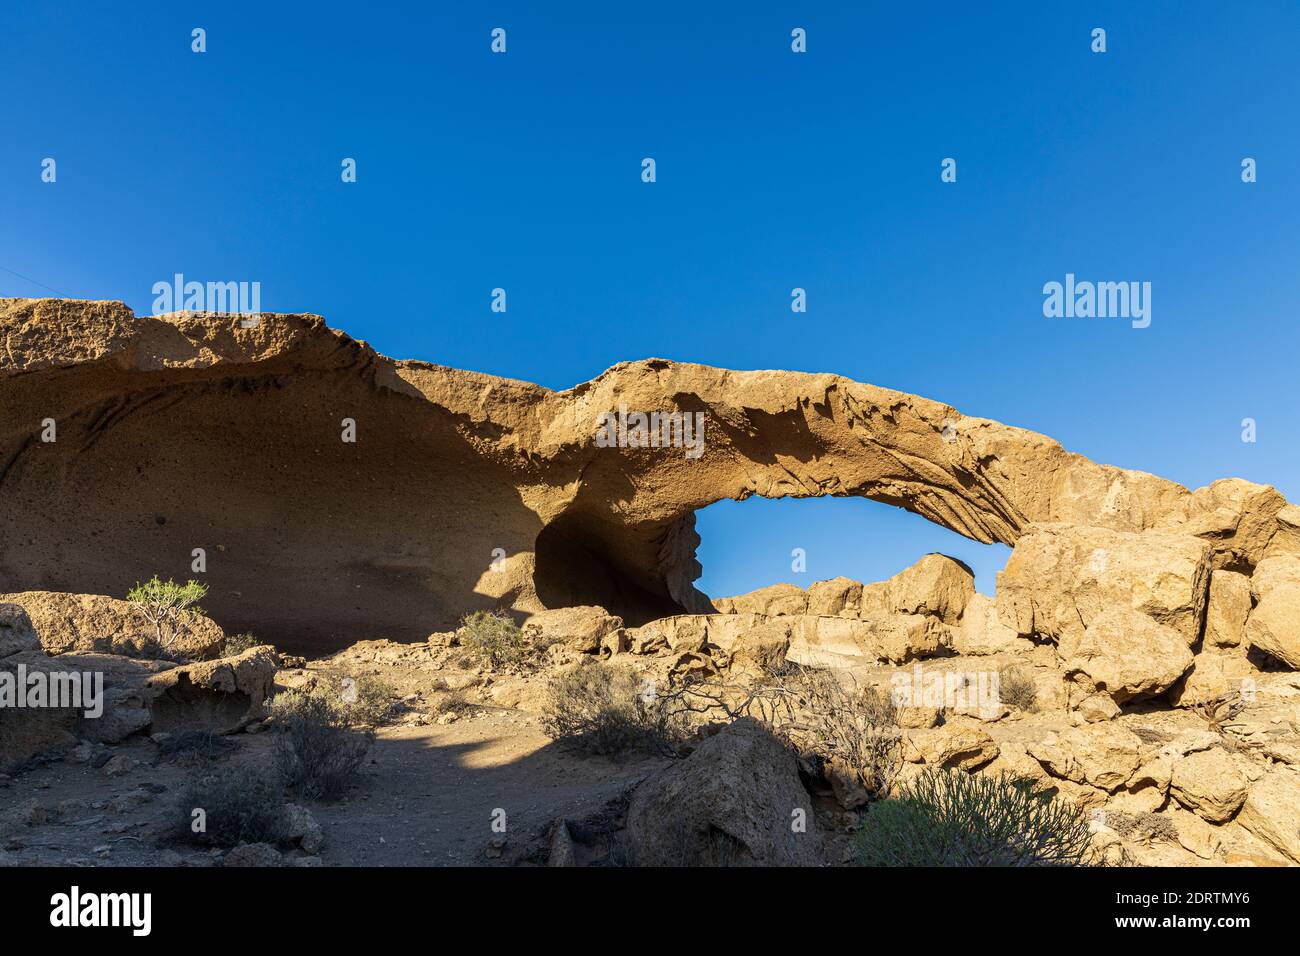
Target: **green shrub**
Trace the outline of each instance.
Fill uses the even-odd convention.
[[[872,804],[857,837],[858,860],[864,866],[1019,866],[1082,865],[1090,849],[1090,831],[1086,812],[1072,804],[1036,790],[1033,781],[1005,776],[978,776],[959,771],[927,768],[895,798]]]
[[[175,835],[182,841],[203,846],[232,847],[241,843],[276,842],[282,838],[285,829],[283,793],[277,783],[245,768],[232,774],[208,776],[192,783],[180,794],[176,809]]]
[[[170,579],[163,581],[156,575],[149,581],[135,586],[127,594],[127,601],[154,626],[156,644],[160,648],[167,650],[182,636],[188,632],[191,622],[204,615],[204,611],[197,604],[207,595],[208,587],[193,580],[181,585]]]
[[[284,784],[302,798],[332,800],[342,795],[357,775],[373,739],[373,733],[358,731],[346,711],[325,697],[290,691],[273,697],[270,708],[276,733],[275,760]]]
[[[529,643],[518,626],[504,611],[476,611],[464,617],[456,633],[460,645],[491,667],[522,664],[529,655]]]
[[[552,680],[548,687],[541,718],[543,732],[564,746],[590,754],[610,755],[638,751],[666,754],[674,753],[683,736],[682,725],[670,718],[654,695],[646,693],[642,681],[629,669],[593,662],[578,667]]]

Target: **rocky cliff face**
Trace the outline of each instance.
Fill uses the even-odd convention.
[[[1264,609],[1251,631],[1278,659],[1300,661],[1294,629],[1283,612],[1300,588],[1291,569],[1300,552],[1295,510],[1274,489],[1231,479],[1194,491],[1148,474],[1094,463],[1033,432],[963,415],[948,405],[827,374],[731,371],[654,359],[617,365],[591,381],[561,392],[493,376],[386,358],[311,315],[264,314],[256,326],[229,315],[136,316],[121,303],[0,298],[0,592],[55,591],[117,595],[153,574],[188,578],[196,548],[205,551],[208,613],[229,632],[250,629],[291,649],[326,650],[371,637],[422,638],[472,609],[505,605],[524,612],[571,605],[599,605],[634,623],[713,608],[696,588],[694,511],[724,498],[861,496],[903,507],[972,539],[1018,545],[1000,588],[998,611],[1004,625],[1066,638],[1115,600],[1191,640],[1199,640],[1212,573],[1239,573],[1246,600]],[[602,414],[620,410],[703,415],[703,454],[672,447],[604,447],[596,439]],[[1147,593],[1155,554],[1176,556],[1176,566]],[[1253,573],[1266,557],[1272,571],[1262,579]]]

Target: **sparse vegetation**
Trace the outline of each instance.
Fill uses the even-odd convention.
[[[802,669],[797,672],[795,685],[804,705],[788,735],[801,749],[842,770],[850,771],[872,799],[883,799],[889,795],[902,763],[902,735],[893,701],[873,687],[844,686],[834,673]]]
[[[530,646],[518,625],[503,611],[476,611],[464,617],[456,633],[459,644],[483,662],[492,667],[522,664],[529,657]]]
[[[201,730],[176,733],[166,738],[159,744],[158,759],[179,763],[185,766],[200,765],[226,755],[236,749],[236,744],[228,738],[211,731]]]
[[[267,643],[259,640],[254,634],[247,632],[233,635],[227,635],[221,654],[222,657],[230,657],[239,655],[253,648]]]
[[[999,675],[999,693],[1001,702],[1024,712],[1032,712],[1036,710],[1038,691],[1036,681],[1020,667],[1012,666],[1002,670]]]
[[[207,594],[207,586],[191,579],[183,586],[170,579],[163,581],[155,574],[150,581],[134,586],[127,594],[127,601],[154,627],[156,647],[165,651],[169,649],[190,630],[192,622],[203,616],[204,612],[198,604]]]
[[[673,754],[684,733],[683,723],[669,716],[660,699],[630,669],[594,662],[578,667],[554,679],[548,687],[548,698],[542,714],[542,731],[564,746],[591,754],[611,755],[632,751]]]
[[[181,793],[176,808],[175,834],[182,841],[203,846],[232,847],[241,843],[277,842],[284,833],[283,794],[277,782],[246,769],[235,773],[208,776],[194,782]]]
[[[1037,789],[1033,781],[1005,776],[976,776],[962,771],[927,768],[895,798],[873,804],[856,838],[860,864],[868,866],[1075,866],[1087,863],[1090,847],[1090,829],[1084,810]]]
[[[1246,704],[1238,692],[1230,692],[1210,700],[1204,701],[1192,707],[1192,711],[1205,720],[1213,732],[1225,736]]]
[[[1152,727],[1140,725],[1132,725],[1129,730],[1145,743],[1161,745],[1170,742],[1175,739],[1174,734]]]
[[[371,727],[381,726],[391,718],[397,706],[397,693],[389,683],[371,675],[362,675],[356,678],[345,677],[337,681],[327,681],[324,695],[334,706],[345,714],[350,724]]]
[[[276,764],[285,785],[303,798],[333,800],[342,795],[356,776],[373,740],[372,732],[358,730],[346,711],[325,697],[290,691],[275,696],[270,707],[277,736],[275,748]]]
[[[1125,839],[1134,842],[1152,842],[1161,841],[1178,844],[1178,830],[1168,816],[1152,812],[1130,813],[1119,811],[1107,810],[1105,814],[1105,823]]]
[[[431,712],[438,715],[449,714],[463,715],[476,709],[476,705],[470,700],[464,691],[452,691],[448,690],[440,693],[438,697],[433,700],[430,707]]]

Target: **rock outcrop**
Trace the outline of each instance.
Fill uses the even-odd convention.
[[[712,610],[696,588],[694,511],[724,498],[858,496],[898,505],[978,541],[1018,544],[999,605],[1001,624],[1052,638],[1102,601],[1121,600],[1195,641],[1212,570],[1250,575],[1266,555],[1296,555],[1296,511],[1273,489],[1233,479],[1193,491],[1149,474],[1093,463],[1039,434],[964,415],[948,405],[826,374],[739,372],[654,359],[617,365],[591,381],[561,392],[481,374],[385,358],[311,315],[265,314],[254,324],[226,314],[135,315],[121,303],[0,298],[0,400],[7,409],[0,436],[0,587],[6,592],[45,591],[122,595],[138,579],[188,576],[194,548],[205,550],[209,614],[229,631],[250,630],[289,649],[324,651],[380,635],[406,641],[449,628],[468,610],[505,606],[522,613],[576,605],[596,605],[634,626],[672,614]],[[703,416],[703,454],[661,447],[633,425],[612,448],[596,441],[602,415],[618,409]],[[1252,579],[1252,641],[1295,666],[1294,638],[1283,622],[1290,584],[1276,596]],[[816,604],[761,612],[821,614],[883,597],[851,589],[795,598]],[[963,593],[939,589],[940,607],[914,605],[902,612],[952,626]],[[1108,572],[1092,564],[1097,550],[1108,552]]]
[[[1300,555],[1285,554],[1268,557],[1260,562],[1251,581],[1251,596],[1256,603],[1246,622],[1246,638],[1251,644],[1285,662],[1291,667],[1300,669]]]
[[[40,646],[49,653],[94,652],[132,656],[157,656],[159,650],[156,633],[152,625],[127,602],[102,595],[36,591],[0,595],[0,601],[23,607],[40,636]],[[219,655],[225,643],[225,635],[221,627],[206,617],[196,616],[177,634],[173,645],[160,649],[168,654],[191,659],[208,659]]]
[[[822,852],[810,798],[801,782],[796,755],[759,723],[744,717],[703,742],[689,757],[648,780],[634,791],[627,811],[626,836],[633,863],[644,866],[743,866],[747,865],[820,866]]]

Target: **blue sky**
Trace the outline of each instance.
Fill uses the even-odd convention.
[[[1300,133],[1299,3],[1110,3],[320,4],[310,16],[267,3],[6,4],[1,12],[0,293],[115,298],[148,312],[153,283],[173,276],[261,282],[264,310],[316,312],[383,352],[568,387],[619,361],[651,355],[732,367],[830,371],[952,403],[964,412],[1042,431],[1099,461],[1155,472],[1193,487],[1236,474],[1300,496],[1296,374]],[[985,591],[1006,550],[985,549],[870,501],[751,502],[718,504],[700,515],[705,590],[717,594],[844,573],[867,580],[893,573],[928,550],[948,550],[976,565]],[[1084,279],[1152,283],[1152,326],[1137,331],[1122,319],[1045,319],[1042,286],[1070,272]],[[790,548],[808,550],[808,574],[790,574]],[[790,289],[807,289],[808,313],[790,312]],[[508,53],[489,52],[492,28],[507,29]],[[507,289],[508,313],[489,312],[492,288]],[[808,53],[790,52],[791,28],[807,29]],[[357,159],[358,182],[340,182],[341,158]],[[42,158],[57,159],[58,183],[40,182]],[[1241,182],[1242,158],[1258,160],[1258,183]],[[641,159],[656,158],[658,182],[640,182]],[[958,182],[940,182],[942,158],[957,159]],[[1107,29],[1107,53],[1090,52],[1092,28]],[[192,28],[207,30],[207,53],[190,52]],[[1258,441],[1241,442],[1244,417],[1257,419]]]

